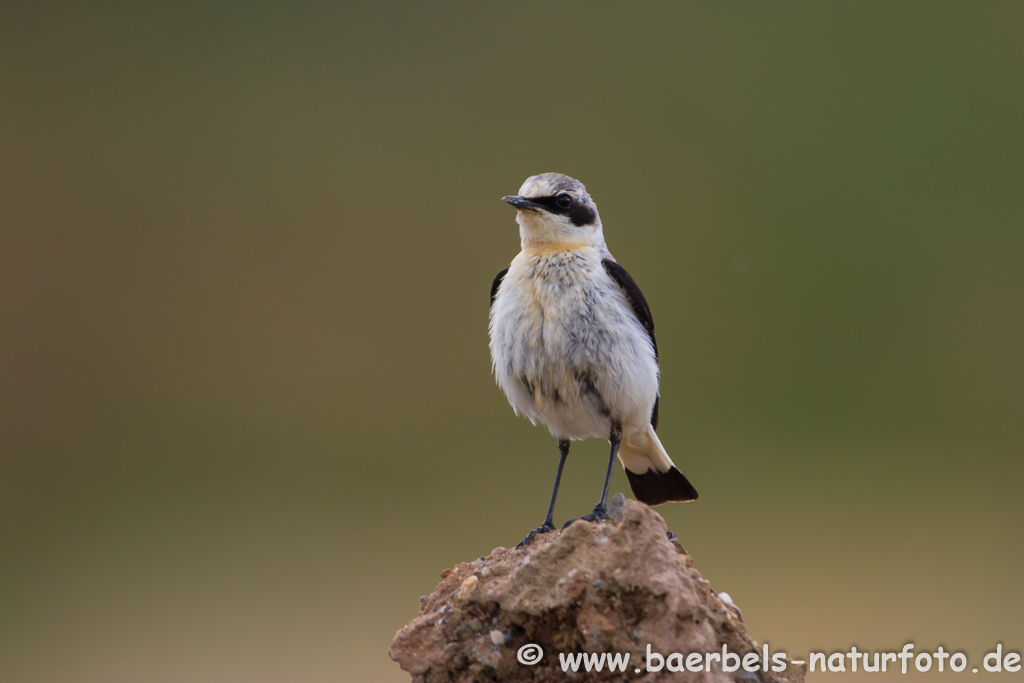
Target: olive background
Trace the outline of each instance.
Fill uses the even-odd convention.
[[[0,679],[12,683],[408,681],[386,654],[391,639],[447,567],[514,543],[543,519],[558,454],[553,437],[514,415],[490,374],[487,335],[488,286],[519,249],[514,210],[498,201],[533,174],[555,170],[582,179],[599,205],[609,247],[643,288],[654,312],[662,361],[661,439],[702,499],[658,508],[714,588],[732,594],[753,637],[796,658],[810,650],[962,649],[975,667],[996,642],[1019,652],[1024,644],[1024,501],[1024,6],[1017,2],[655,3],[314,3],[6,3],[0,10]],[[600,493],[607,444],[593,440],[572,447],[555,521],[587,513]],[[620,469],[611,490],[629,491]]]

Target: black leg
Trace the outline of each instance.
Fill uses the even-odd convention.
[[[566,439],[562,439],[558,442],[560,454],[554,485],[546,517],[544,523],[539,527],[531,532],[516,546],[517,548],[526,546],[533,540],[536,535],[556,530],[553,521],[553,514],[561,477],[565,461],[569,452],[570,442]]]
[[[558,444],[560,455],[556,472],[556,476],[550,501],[545,521],[545,525],[553,525],[553,514],[563,469],[570,447],[570,443],[568,439],[561,439]]]
[[[600,501],[598,505],[602,510],[606,510],[606,504],[610,486],[614,466],[620,446],[622,434],[621,422],[614,422],[610,434],[610,456],[602,493]]]
[[[601,497],[591,513],[578,519],[593,522],[609,519],[606,504],[615,461],[618,453],[621,441],[622,433],[621,423],[615,421],[612,425],[609,439],[611,446],[610,455]],[[567,522],[563,525],[563,529],[578,520],[573,519]]]

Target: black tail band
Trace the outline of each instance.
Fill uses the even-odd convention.
[[[626,474],[635,497],[643,503],[652,506],[671,501],[679,502],[696,500],[698,496],[697,491],[687,479],[674,465],[666,472],[659,472],[653,468],[640,475],[626,469]]]

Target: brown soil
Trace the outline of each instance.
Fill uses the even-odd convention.
[[[691,558],[667,531],[663,518],[646,505],[616,495],[609,510],[616,522],[576,523],[563,531],[539,535],[528,549],[497,548],[488,556],[444,571],[440,585],[421,603],[419,615],[396,633],[389,654],[418,683],[506,681],[691,681],[802,682],[803,668],[786,662],[785,671],[764,670],[760,655],[756,671],[723,672],[721,660],[711,662],[711,670],[674,672],[690,653],[722,652],[723,645],[734,654],[763,653],[748,637],[739,611],[727,597],[723,601],[693,567]],[[558,653],[630,653],[625,671],[586,671],[582,664],[576,673],[563,672]],[[521,647],[533,643],[544,649],[538,663],[526,666],[516,657]],[[647,671],[647,647],[666,657],[677,652],[683,655],[666,661],[660,671]],[[660,663],[652,656],[653,669]]]

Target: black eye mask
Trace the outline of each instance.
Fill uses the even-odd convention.
[[[538,197],[530,197],[529,201],[543,207],[552,214],[567,216],[575,226],[582,226],[592,224],[596,217],[596,213],[590,205],[584,202],[576,200],[567,194],[558,194],[558,195]],[[567,198],[569,200],[568,206],[564,206]]]

